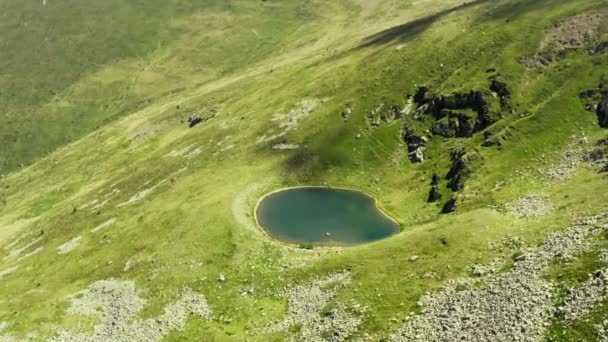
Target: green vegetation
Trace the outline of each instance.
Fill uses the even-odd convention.
[[[589,54],[587,47],[568,49],[547,66],[527,67],[522,61],[541,52],[546,28],[568,17],[588,11],[606,14],[603,0],[509,0],[461,2],[452,0],[303,2],[299,1],[106,1],[87,3],[70,1],[20,2],[0,0],[0,107],[3,111],[0,139],[0,265],[0,285],[0,321],[9,323],[5,331],[22,338],[34,331],[42,341],[55,333],[55,329],[94,325],[89,318],[70,315],[68,297],[101,280],[133,281],[147,300],[141,319],[157,317],[186,287],[204,295],[212,311],[211,319],[189,318],[183,331],[174,330],[164,340],[282,340],[307,327],[295,325],[284,331],[263,332],[264,328],[287,317],[287,300],[281,296],[286,287],[303,284],[346,270],[353,279],[331,297],[329,309],[354,302],[366,309],[354,337],[386,338],[402,327],[404,316],[419,310],[417,302],[423,294],[442,288],[449,280],[472,275],[472,267],[502,257],[509,265],[552,232],[562,231],[578,218],[606,211],[608,177],[587,161],[564,166],[564,151],[590,148],[606,134],[578,94],[597,87],[608,72],[608,53]],[[255,224],[252,209],[263,194],[282,187],[313,184],[356,188],[373,195],[402,228],[402,233],[372,244],[348,248],[287,247],[269,239]],[[387,116],[392,108],[405,109],[421,85],[430,88],[429,97],[484,92],[490,113],[500,119],[484,129],[501,142],[485,148],[483,131],[466,138],[444,138],[436,134],[426,143],[425,162],[412,164],[401,133],[406,120],[420,136],[433,128],[434,118],[414,119],[415,102],[409,115],[371,125],[369,116],[375,110]],[[592,340],[607,306],[601,304],[590,315],[590,322],[552,322],[546,338]],[[562,285],[579,283],[602,265],[595,251],[570,264],[555,263],[547,276]],[[504,205],[530,194],[543,194],[552,203],[552,210],[541,216],[517,217]],[[462,191],[448,189],[446,176],[453,164],[450,151],[465,150],[468,170]],[[511,91],[505,106],[490,90],[492,76],[506,83]],[[427,204],[433,174],[438,174],[442,201]],[[488,246],[517,236],[522,245],[516,250],[496,250]],[[445,216],[439,212],[451,197],[458,198],[456,211]],[[453,109],[473,121],[479,113],[471,108]],[[207,120],[189,129],[187,119],[197,113]],[[61,255],[56,249],[79,237],[74,249]],[[567,176],[554,177],[556,167]]]

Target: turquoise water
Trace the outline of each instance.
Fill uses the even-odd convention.
[[[398,232],[399,226],[378,209],[373,198],[361,192],[341,189],[306,187],[283,190],[269,195],[262,200],[256,210],[256,215],[258,222],[273,238],[285,242],[295,244],[344,245],[352,245],[370,242],[385,238]]]

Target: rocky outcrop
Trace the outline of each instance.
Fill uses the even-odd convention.
[[[456,198],[452,198],[443,206],[442,211],[443,214],[447,214],[451,213],[455,211],[457,206],[457,200]]]
[[[597,116],[598,120],[598,124],[603,128],[608,128],[608,80],[602,79],[598,87],[599,88],[583,91],[579,93],[579,97],[585,106],[585,109],[590,112],[595,112]]]
[[[500,80],[496,77],[492,77],[491,80],[490,90],[495,93],[497,94],[497,95],[500,99],[501,106],[504,107],[508,105],[508,101],[507,101],[511,94],[511,90],[509,88],[506,83]]]
[[[433,134],[445,137],[446,138],[462,138],[471,137],[475,132],[476,120],[464,114],[452,112],[448,110],[444,110],[446,117],[434,123],[432,130]]]
[[[608,52],[608,41],[606,42],[602,42],[599,44],[594,48],[590,50],[590,53],[593,55],[601,54],[607,52]]]
[[[438,190],[437,186],[432,186],[432,187],[429,193],[428,202],[431,203],[437,202],[441,200],[442,196],[442,195]]]
[[[432,187],[429,193],[428,200],[426,200],[430,203],[432,203],[437,202],[441,200],[442,196],[438,189],[440,178],[437,174],[433,174],[432,179],[431,185]]]
[[[487,96],[480,91],[471,91],[467,93],[458,93],[447,95],[441,95],[433,97],[428,97],[429,91],[428,87],[420,87],[414,97],[414,101],[419,105],[415,113],[415,118],[423,120],[430,116],[436,121],[433,125],[433,133],[448,138],[463,138],[470,137],[475,133],[483,130],[494,123],[499,119],[499,113],[491,110],[491,96]],[[506,97],[511,94],[506,84],[495,79],[496,83],[491,84],[504,96],[500,97],[506,102]]]
[[[384,103],[380,103],[377,107],[369,112],[367,116],[369,122],[372,128],[376,128],[384,124],[389,124],[395,121],[399,120],[405,116],[405,111],[398,105],[393,105],[386,111]]]
[[[449,171],[445,178],[448,180],[448,188],[455,192],[457,192],[463,189],[465,180],[469,173],[469,170],[466,163],[466,153],[463,149],[459,149],[452,151],[451,156],[452,163]]]
[[[188,119],[188,124],[189,128],[192,128],[199,124],[203,122],[204,120],[199,114],[191,116]]]
[[[410,125],[406,125],[403,130],[402,135],[403,140],[406,144],[408,151],[408,157],[412,163],[419,163],[424,161],[425,159],[426,144],[427,138],[416,135],[414,129]]]
[[[608,128],[608,94],[605,94],[600,102],[597,106],[596,114],[597,114],[600,127],[604,128]]]

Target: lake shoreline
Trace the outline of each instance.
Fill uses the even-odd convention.
[[[340,244],[320,244],[310,243],[315,248],[331,249],[334,248],[345,248],[369,245],[375,243],[388,239],[397,235],[403,231],[401,223],[389,213],[387,209],[383,207],[379,199],[363,190],[359,189],[342,186],[316,185],[307,185],[305,186],[290,186],[276,189],[266,194],[259,198],[253,208],[253,215],[256,226],[267,238],[284,246],[293,247],[299,249],[303,249],[302,246],[306,243],[295,243],[278,239],[270,234],[260,223],[258,217],[258,210],[262,202],[270,196],[285,191],[301,189],[317,189],[340,190],[358,193],[373,200],[375,209],[394,224],[396,228],[394,233],[384,238],[374,241],[364,243],[348,244],[338,245]]]

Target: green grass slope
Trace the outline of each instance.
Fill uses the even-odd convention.
[[[307,320],[300,320],[287,330],[265,328],[290,316],[289,302],[282,294],[286,288],[345,271],[353,279],[333,295],[312,298],[321,305],[312,323],[334,319],[337,312],[353,313],[361,319],[348,339],[383,340],[400,330],[410,312],[421,312],[417,302],[425,293],[441,290],[450,280],[474,276],[473,266],[502,258],[505,273],[525,250],[497,250],[489,246],[514,237],[524,246],[534,247],[551,232],[563,231],[577,218],[606,212],[607,178],[598,165],[581,160],[607,133],[579,93],[597,88],[608,75],[608,53],[589,53],[608,33],[605,2],[584,0],[418,1],[414,2],[353,0],[332,2],[262,1],[144,2],[84,4],[58,1],[22,4],[0,0],[2,45],[14,48],[0,51],[0,104],[3,109],[0,192],[0,319],[0,338],[48,340],[67,328],[90,334],[99,317],[74,314],[69,297],[101,280],[132,281],[147,304],[133,316],[140,320],[157,317],[179,299],[184,287],[204,295],[212,313],[207,319],[192,317],[163,337],[167,341],[194,340],[242,341],[307,340]],[[358,247],[298,249],[268,239],[251,217],[255,203],[263,194],[282,187],[311,184],[358,188],[378,198],[384,209],[399,221],[403,231],[386,240]],[[445,138],[432,133],[438,120],[428,115],[416,120],[414,96],[422,85],[430,89],[428,97],[481,92],[495,122],[467,138]],[[606,242],[603,234],[588,252],[575,260],[556,260],[545,276],[555,285],[557,299],[605,264],[601,257]],[[595,38],[576,47],[547,46],[548,28],[579,13],[600,13]],[[607,308],[605,299],[583,318],[570,322],[552,318],[543,334],[548,341],[595,340]],[[543,195],[553,208],[539,217],[518,217],[506,204],[531,194]],[[411,163],[402,131],[408,126],[427,139],[424,163]],[[467,169],[461,189],[447,189],[452,150],[465,150]],[[433,173],[440,176],[441,202],[427,203]],[[503,104],[491,86],[493,78],[507,84],[510,92]],[[458,200],[455,213],[440,214],[449,198]],[[197,113],[207,120],[190,129],[186,119]],[[553,56],[541,66],[526,66],[526,59]],[[466,118],[477,118],[477,108],[457,109]],[[501,144],[484,148],[485,131]],[[343,340],[336,328],[322,339]],[[389,118],[393,106],[405,112],[401,118]],[[331,292],[331,281],[314,293]],[[280,145],[299,145],[298,149],[279,149]]]

